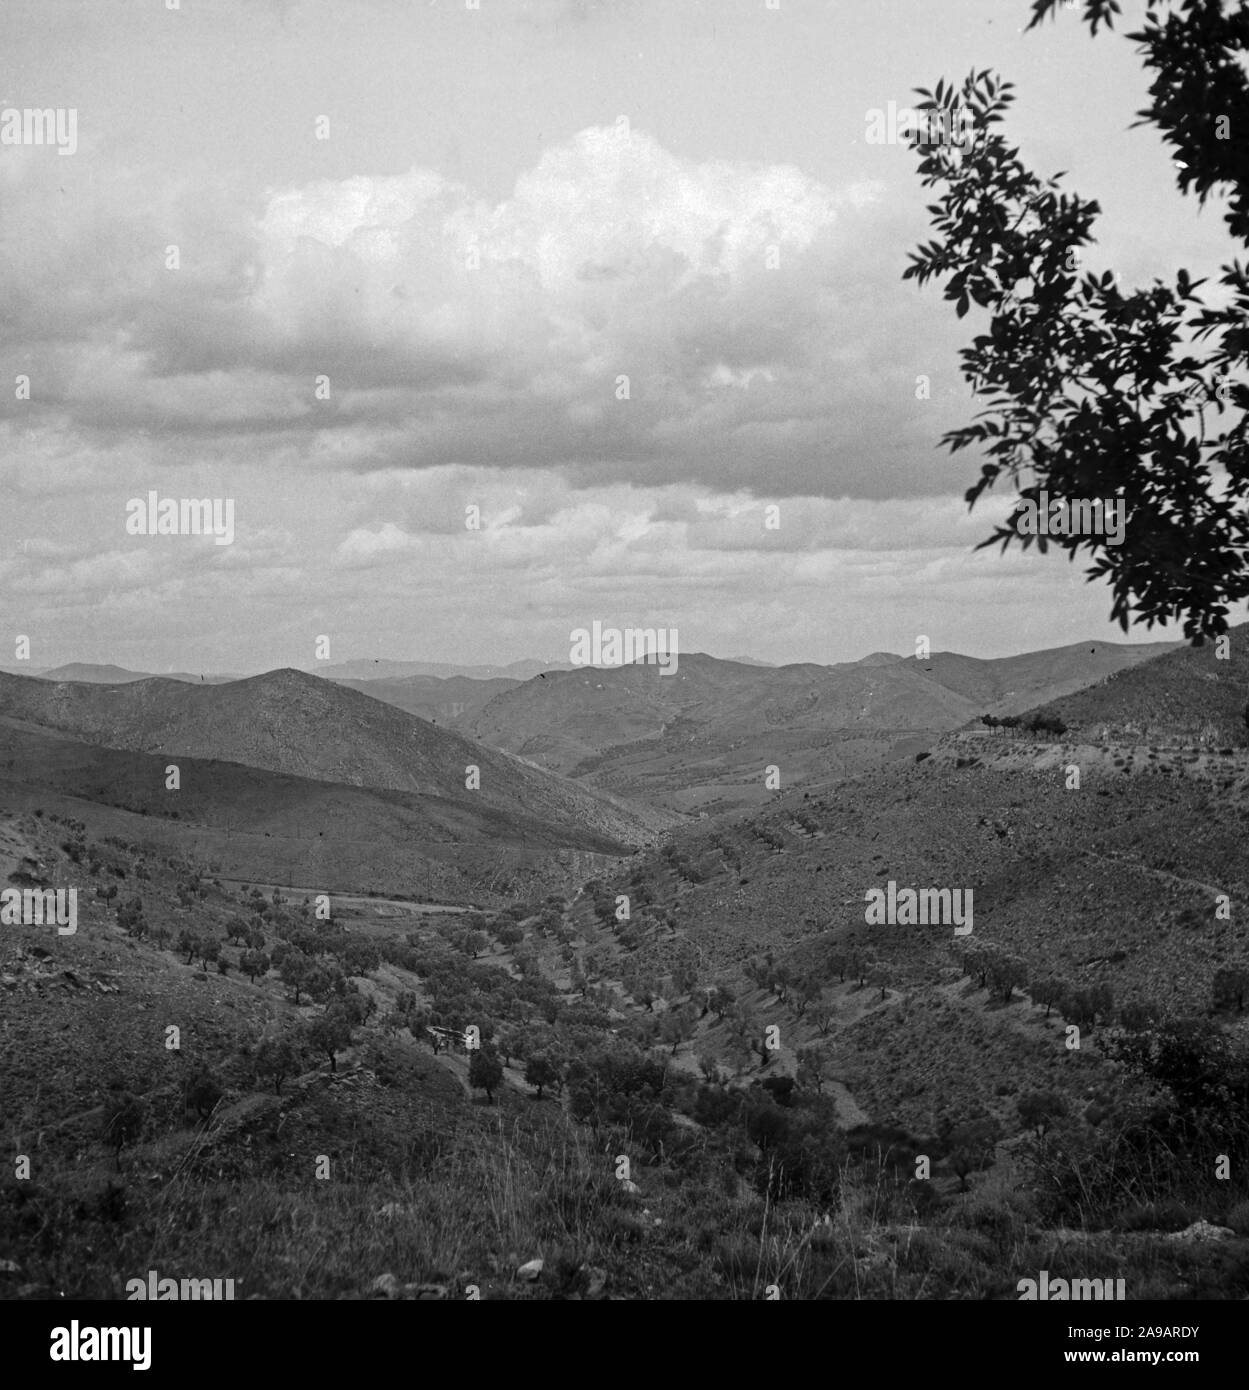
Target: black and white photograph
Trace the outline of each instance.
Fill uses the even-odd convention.
[[[2,0],[0,48],[0,1337],[46,1375],[77,1361],[166,1374],[234,1365],[226,1332],[265,1310],[312,1335],[368,1325],[371,1344],[502,1326],[487,1313],[343,1308],[348,1303],[856,1303],[836,1338],[943,1339],[934,1305],[1062,1303],[992,1315],[1004,1342],[1049,1376],[1086,1363],[1213,1363],[1216,1309],[1249,1299],[1249,14],[1239,0]]]

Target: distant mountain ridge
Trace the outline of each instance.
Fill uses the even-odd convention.
[[[415,675],[406,677],[359,680],[330,677],[335,684],[349,688],[433,722],[445,725],[471,717],[495,696],[519,685],[521,681],[510,678],[474,678],[463,676],[444,677]]]
[[[325,666],[319,676],[287,669],[216,684],[178,677],[144,678],[118,667],[56,668],[92,680],[57,683],[53,672],[4,680],[27,682],[24,695],[0,692],[0,710],[108,746],[235,761],[299,776],[436,795],[463,781],[463,768],[492,748],[509,757],[510,777],[497,773],[492,791],[508,788],[513,812],[521,805],[516,768],[555,774],[557,781],[532,788],[540,814],[567,816],[570,787],[598,798],[580,811],[597,830],[624,843],[634,843],[636,824],[616,824],[603,806],[616,798],[650,807],[647,834],[662,828],[673,814],[722,811],[768,799],[762,771],[775,765],[785,786],[831,780],[914,755],[940,734],[975,723],[983,712],[1003,716],[1047,705],[1175,649],[1174,643],[1127,644],[1087,642],[1009,657],[983,659],[939,651],[924,659],[880,651],[832,667],[803,662],[777,667],[686,652],[668,675],[650,661],[620,667],[547,669],[528,680],[414,674],[360,679],[340,674],[354,665]],[[352,728],[344,737],[315,736],[299,719],[326,729]],[[423,731],[418,738],[409,724],[388,722],[385,710],[415,719]],[[402,670],[419,663],[370,662],[366,669]],[[428,743],[453,731],[478,743]]]
[[[1127,644],[1089,642],[1008,657],[987,659],[967,657],[956,653],[934,652],[929,659],[907,658],[907,664],[913,664],[946,688],[981,707],[977,713],[1011,714],[1063,697],[1094,684],[1119,671],[1137,667],[1176,650],[1178,644],[1167,642]]]
[[[318,663],[306,672],[330,680],[351,681],[413,678],[490,680],[495,679],[525,680],[550,669],[569,669],[568,663],[550,662],[533,657],[502,665],[466,665],[455,663],[390,661],[383,659],[364,659],[331,665]],[[180,671],[160,672],[132,669],[108,663],[72,662],[50,668],[0,666],[0,673],[31,676],[54,680],[117,684],[152,678],[156,676],[188,682],[221,683],[247,678],[247,674],[236,672],[194,672]]]
[[[722,809],[763,797],[763,768],[776,764],[784,785],[846,773],[912,754],[934,735],[960,727],[983,713],[1011,714],[1066,694],[1173,648],[1173,644],[1123,644],[1088,642],[1015,657],[983,659],[939,652],[924,660],[875,652],[864,660],[826,667],[807,663],[775,667],[748,666],[697,653],[682,653],[676,673],[664,675],[652,664],[553,672],[498,695],[461,725],[481,740],[556,771],[588,780],[621,793],[688,809]]]
[[[570,669],[569,663],[528,658],[500,665],[479,665],[438,662],[399,661],[363,658],[337,664],[319,664],[309,670],[309,674],[332,680],[345,681],[406,679],[419,676],[446,679],[459,677],[480,680],[497,679],[528,680],[547,670]]]
[[[6,674],[31,675],[45,680],[80,682],[98,684],[124,684],[156,677],[190,683],[221,684],[243,678],[234,673],[217,674],[209,673],[196,674],[182,671],[161,673],[135,671],[115,665],[91,663],[70,663],[60,666],[15,673],[5,669]]]

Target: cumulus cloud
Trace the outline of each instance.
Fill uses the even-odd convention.
[[[575,484],[685,480],[729,492],[757,485],[762,473],[777,493],[877,496],[942,489],[930,466],[935,406],[914,400],[915,363],[878,289],[886,280],[902,305],[897,267],[864,250],[891,214],[874,184],[829,188],[792,166],[688,160],[624,122],[587,129],[547,150],[501,202],[490,203],[431,169],[315,182],[254,199],[172,185],[151,196],[136,173],[78,181],[72,201],[57,200],[47,163],[8,170],[11,198],[0,207],[0,288],[13,297],[37,389],[28,403],[0,399],[0,411],[19,429],[65,423],[99,441],[150,431],[206,451],[227,434],[259,462],[296,450],[307,464],[367,471],[478,464],[498,469],[557,467]],[[51,247],[36,231],[56,227]]]
[[[936,335],[883,245],[906,244],[898,214],[880,186],[826,186],[793,166],[690,160],[624,123],[587,129],[550,147],[493,203],[428,167],[255,192],[24,159],[0,166],[0,296],[13,307],[15,369],[30,373],[30,400],[0,390],[0,485],[21,504],[23,546],[0,561],[16,620],[59,655],[143,664],[153,628],[194,634],[196,654],[164,660],[233,669],[310,660],[312,635],[387,634],[387,653],[481,660],[562,654],[568,629],[593,619],[679,626],[684,645],[784,659],[845,656],[955,624],[960,601],[1026,606],[1040,571],[1036,557],[969,557],[1007,499],[993,499],[969,517],[958,495],[966,480],[932,446],[966,402],[935,355]],[[163,496],[236,498],[236,540],[226,548],[180,538],[124,539],[124,500],[154,488]],[[846,615],[888,606],[892,636]],[[917,374],[932,376],[931,400],[916,398]],[[467,507],[480,508],[481,530],[465,528]]]

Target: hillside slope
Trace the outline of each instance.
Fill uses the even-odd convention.
[[[1230,630],[1225,658],[1220,658],[1218,643],[1172,650],[1138,666],[1112,674],[1098,684],[1060,699],[1052,697],[1043,712],[1059,714],[1070,730],[1068,737],[1105,741],[1211,747],[1244,745],[1249,735],[1245,717],[1249,688],[1249,623]]]
[[[665,675],[653,664],[551,672],[497,696],[461,725],[483,741],[617,793],[684,810],[722,811],[763,800],[763,769],[778,766],[785,786],[814,784],[912,756],[936,735],[968,723],[984,712],[1009,713],[1068,692],[1170,648],[1168,644],[1127,645],[1084,643],[1005,659],[981,660],[943,652],[923,661],[878,652],[861,661],[828,667],[801,663],[771,669],[724,661],[698,653],[682,655],[676,673]]]
[[[606,880],[604,902],[627,892],[634,903],[632,933],[645,968],[659,975],[691,947],[703,972],[717,974],[793,1037],[794,1017],[746,982],[745,963],[770,951],[796,975],[838,979],[830,962],[852,950],[881,961],[886,991],[897,991],[895,1007],[854,1022],[837,1036],[838,1075],[875,1118],[925,1131],[949,1113],[971,1114],[986,1107],[1006,1123],[1019,1090],[1074,1085],[1077,1096],[1095,1079],[1096,1035],[1074,1060],[1065,1051],[1060,1015],[1040,1029],[1041,1013],[1020,991],[1008,1007],[960,978],[953,925],[868,925],[865,893],[887,885],[972,891],[975,941],[999,947],[1021,962],[1020,990],[1043,977],[1057,977],[1069,988],[1109,987],[1116,1005],[1139,1004],[1166,1015],[1201,1015],[1210,1008],[1215,975],[1226,965],[1249,966],[1249,923],[1216,915],[1220,893],[1239,903],[1249,894],[1249,754],[1133,758],[1133,751],[954,734],[921,764],[879,769],[825,791],[781,795],[767,808],[676,832],[664,850],[630,862],[626,876]],[[1081,768],[1081,787],[1069,791],[1067,768]]]
[[[233,762],[202,760],[179,754],[180,788],[166,790],[167,756],[102,748],[20,721],[0,717],[0,806],[17,811],[42,808],[83,821],[95,837],[117,836],[154,845],[195,862],[215,861],[227,877],[290,884],[307,888],[402,895],[425,901],[485,903],[577,878],[577,873],[627,851],[627,846],[576,822],[553,824],[533,814],[493,808],[483,801],[351,786],[279,774]]]
[[[984,660],[946,652],[935,653],[928,659],[907,658],[944,687],[959,694],[978,706],[977,713],[1011,714],[1059,698],[1177,650],[1175,642],[1128,644],[1085,642],[1008,657]]]
[[[288,775],[361,787],[385,788],[443,798],[487,811],[543,820],[575,841],[588,830],[622,844],[639,843],[671,818],[639,810],[596,791],[569,783],[376,700],[289,668],[219,686],[195,686],[158,678],[116,686],[63,683],[0,675],[0,714],[69,733],[87,742],[125,750],[229,761]],[[480,790],[466,788],[467,768],[480,768]]]

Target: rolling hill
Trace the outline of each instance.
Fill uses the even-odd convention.
[[[1230,630],[1226,658],[1219,658],[1217,644],[1173,649],[1141,665],[1113,673],[1099,683],[1061,698],[1051,697],[1040,712],[1057,713],[1069,727],[1068,737],[1082,740],[1211,747],[1244,744],[1249,736],[1245,715],[1249,689],[1249,623]]]
[[[100,747],[18,720],[0,717],[0,805],[15,812],[40,808],[82,821],[95,838],[120,837],[196,863],[215,863],[227,878],[289,884],[313,890],[390,894],[446,903],[502,901],[505,894],[552,888],[607,864],[628,847],[569,819],[554,825],[516,808],[499,809],[469,795],[450,797],[351,786],[276,773],[237,763],[178,756],[181,786],[175,791],[165,790],[167,756]]]
[[[512,680],[524,680],[550,669],[567,669],[567,662],[527,658],[501,665],[479,665],[439,662],[400,661],[381,658],[363,658],[329,665],[319,664],[313,673],[323,678],[338,681],[361,680],[391,680],[419,676],[443,679],[462,677],[478,680],[504,678]]]
[[[330,677],[336,684],[349,688],[427,720],[445,725],[453,721],[470,719],[493,698],[519,685],[519,680],[503,677],[477,679],[464,676],[441,677],[424,675],[361,680]]]
[[[1074,1104],[1087,1105],[1088,1086],[1108,1079],[1095,1033],[1075,1060],[1064,1049],[1061,1015],[1052,1018],[1027,997],[1034,981],[1053,976],[1072,989],[1108,988],[1117,1006],[1140,1005],[1166,1016],[1205,1016],[1219,970],[1249,960],[1249,924],[1217,914],[1220,895],[1237,904],[1249,890],[1249,749],[1157,752],[1125,744],[1102,749],[1081,743],[960,731],[942,736],[925,760],[878,768],[834,785],[774,795],[770,805],[675,831],[660,851],[647,851],[600,889],[605,904],[626,892],[634,903],[632,934],[646,968],[659,975],[692,948],[701,969],[727,981],[763,1022],[778,1022],[794,1047],[795,1016],[745,975],[745,962],[770,952],[799,978],[811,973],[837,984],[829,962],[852,950],[880,960],[885,983],[879,1002],[836,1035],[837,1074],[869,1112],[884,1122],[921,1130],[984,1107],[1008,1125],[1020,1090],[1070,1087]],[[1019,992],[1005,1005],[955,967],[958,943],[950,926],[868,925],[864,893],[889,883],[973,891],[975,943],[1004,951],[1020,962]],[[1076,788],[1068,780],[1073,763],[1082,775]]]
[[[69,681],[102,684],[122,684],[154,678],[155,673],[135,671],[117,665],[75,662],[51,668],[38,669],[30,672],[9,672],[13,674],[27,674],[51,681]],[[189,683],[202,683],[221,684],[240,678],[236,673],[216,674],[209,673],[195,674],[188,672],[176,671],[163,673],[161,678]]]
[[[676,809],[720,811],[765,800],[764,767],[778,766],[785,786],[814,783],[912,756],[937,734],[960,727],[983,712],[1012,713],[1065,694],[1171,648],[1171,644],[1128,645],[1092,642],[1015,657],[985,660],[941,652],[924,661],[877,652],[860,661],[832,666],[800,664],[771,668],[724,661],[699,653],[681,655],[677,673],[664,676],[654,664],[550,672],[495,697],[460,725],[485,742],[575,778]]]
[[[70,734],[85,742],[128,751],[226,761],[303,778],[442,798],[487,812],[539,820],[565,833],[574,844],[589,831],[616,844],[637,844],[656,832],[671,817],[637,810],[612,797],[566,781],[361,694],[290,668],[217,686],[190,685],[159,678],[119,685],[64,683],[0,675],[0,714]],[[480,789],[466,789],[467,768],[480,768]]]
[[[1052,701],[1181,649],[1173,642],[1129,644],[1086,642],[1009,657],[984,660],[947,652],[933,653],[929,660],[906,659],[921,668],[944,687],[963,696],[978,706],[977,713],[1012,714]]]

